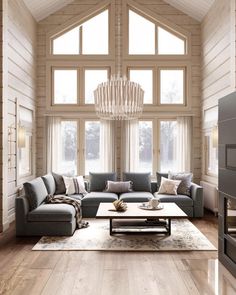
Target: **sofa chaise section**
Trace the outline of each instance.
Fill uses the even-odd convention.
[[[73,206],[66,204],[45,204],[45,199],[48,194],[54,194],[56,190],[55,182],[53,176],[49,174],[43,177],[39,177],[29,182],[24,183],[25,196],[16,197],[16,236],[33,236],[52,235],[56,236],[65,235],[69,236],[73,234],[76,228],[75,210]]]

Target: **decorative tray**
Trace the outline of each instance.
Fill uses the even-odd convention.
[[[140,209],[147,210],[160,210],[164,208],[164,205],[163,204],[159,204],[157,208],[154,208],[148,205],[149,204],[145,205],[147,204],[143,204],[138,206]]]

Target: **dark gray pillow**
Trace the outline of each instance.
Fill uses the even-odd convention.
[[[107,181],[109,180],[114,181],[116,181],[116,173],[96,173],[90,172],[89,175],[90,183],[89,188],[90,186],[90,192],[103,191],[105,190]]]
[[[47,189],[48,193],[48,194],[53,195],[55,194],[56,188],[55,180],[53,176],[51,175],[53,174],[48,174],[43,176],[42,177],[42,178]]]
[[[191,173],[177,173],[169,172],[168,178],[174,180],[181,180],[181,181],[178,187],[177,192],[179,194],[190,196],[191,194],[191,185],[193,174]]]
[[[56,189],[55,188],[55,192],[56,196],[58,194],[64,194],[66,193],[66,189],[64,181],[63,176],[52,172],[53,177],[54,177]]]
[[[130,181],[134,184],[133,185],[132,187],[133,191],[140,191],[151,192],[151,184],[150,173],[138,173],[128,172],[124,172],[123,175],[123,181]]]
[[[159,190],[161,182],[161,177],[169,178],[168,177],[168,173],[164,173],[156,172],[157,180],[157,192]]]
[[[30,210],[36,209],[45,199],[48,194],[46,187],[41,177],[39,177],[29,182],[23,183],[25,194],[29,202]]]

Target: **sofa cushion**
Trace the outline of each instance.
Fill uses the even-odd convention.
[[[155,193],[154,196],[154,197],[158,198],[160,202],[173,202],[180,206],[193,206],[193,202],[192,198],[186,195],[176,195],[159,194]]]
[[[55,194],[56,186],[54,178],[52,175],[53,174],[49,174],[42,176],[42,178],[47,189],[48,193],[49,194],[53,195]]]
[[[25,194],[29,202],[30,208],[30,210],[32,210],[38,207],[45,199],[48,194],[48,192],[44,183],[44,182],[41,177],[39,177],[29,182],[26,182],[22,185],[24,185]]]
[[[52,174],[54,178],[56,187],[55,192],[55,194],[65,194],[66,192],[66,188],[63,178],[63,176],[52,172]]]
[[[120,181],[116,182],[108,180],[107,183],[105,191],[107,192],[120,193],[131,192],[132,190],[132,182],[130,181],[122,182]]]
[[[82,206],[97,206],[102,202],[108,203],[106,202],[112,202],[118,199],[118,197],[117,195],[113,193],[101,192],[90,192],[92,193],[88,193],[82,200]]]
[[[89,174],[90,182],[90,192],[101,192],[105,190],[107,181],[109,180],[114,181],[116,181],[116,173],[94,173],[90,172]]]
[[[168,173],[164,173],[156,172],[157,180],[157,190],[155,191],[158,191],[160,187],[161,182],[161,178],[164,177],[164,178],[168,178]]]
[[[119,198],[119,199],[124,201],[125,202],[148,202],[154,196],[149,192],[130,192],[128,193],[122,193]]]
[[[179,180],[181,181],[178,187],[177,192],[179,194],[183,194],[190,196],[191,194],[191,185],[193,174],[191,173],[177,173],[169,172],[168,178],[174,180]]]
[[[150,173],[140,173],[124,172],[123,175],[123,180],[126,181],[132,181],[133,185],[132,184],[133,191],[138,191],[151,192],[151,184]]]
[[[47,222],[66,221],[71,222],[75,216],[75,211],[74,207],[68,204],[41,204],[41,205],[32,211],[28,213],[28,220],[34,222]]]
[[[164,194],[173,195],[177,195],[177,189],[181,181],[182,180],[174,180],[168,179],[164,177],[161,178],[161,183],[158,192],[158,194]]]

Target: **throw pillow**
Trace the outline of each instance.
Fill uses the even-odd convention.
[[[99,191],[101,192],[105,190],[107,181],[109,180],[114,181],[116,181],[116,173],[113,172],[109,173],[101,173],[89,172],[89,180],[90,186],[89,184],[90,190],[90,192],[94,192]]]
[[[179,180],[171,180],[167,178],[162,177],[161,180],[161,184],[159,190],[158,189],[158,194],[162,194],[177,195],[177,189],[181,181]]]
[[[85,190],[85,186],[83,176],[71,177],[63,176],[64,181],[66,189],[66,195],[81,194],[85,194],[88,192]]]
[[[181,181],[178,187],[177,192],[179,194],[190,196],[191,194],[191,185],[193,174],[191,173],[184,173],[186,172],[181,173],[177,173],[169,172],[168,177],[170,179],[175,180],[179,180]]]
[[[132,191],[132,183],[131,181],[119,182],[109,181],[108,179],[105,191],[108,192],[119,193],[123,193]]]
[[[65,194],[66,190],[65,184],[63,179],[62,175],[57,174],[52,172],[52,174],[54,178],[56,186],[55,193],[55,195],[61,194]]]
[[[166,173],[156,172],[157,180],[157,192],[159,190],[161,182],[161,178],[164,177],[164,178],[168,178],[168,173]]]
[[[132,187],[133,191],[138,191],[151,192],[151,177],[150,173],[142,173],[128,172],[124,172],[123,175],[123,181],[131,181],[133,185]]]

